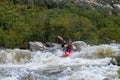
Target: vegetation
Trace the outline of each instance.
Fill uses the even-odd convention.
[[[97,6],[93,4],[89,5],[85,3],[76,4],[67,0],[59,1],[60,2],[55,2],[52,0],[0,0],[0,47],[11,48],[17,48],[15,47],[22,48],[28,48],[28,42],[31,41],[37,41],[48,42],[46,41],[54,42],[58,42],[57,37],[55,36],[60,35],[67,39],[66,40],[70,38],[73,40],[82,40],[89,44],[96,44],[109,43],[113,40],[114,40],[118,43],[120,43],[120,12],[119,10],[115,10],[104,7]]]
[[[119,79],[120,77],[120,69],[117,71],[119,75]]]

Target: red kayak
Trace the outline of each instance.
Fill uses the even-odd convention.
[[[68,57],[72,52],[73,51],[68,51],[64,53],[63,56],[64,57]]]

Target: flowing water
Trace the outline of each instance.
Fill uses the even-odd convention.
[[[0,50],[0,80],[119,80],[119,76],[117,72],[117,71],[120,67],[119,66],[110,64],[110,61],[113,60],[111,57],[120,55],[120,46],[118,45],[97,45],[93,46],[88,46],[87,48],[83,49],[79,52],[73,52],[69,57],[63,58],[61,56],[63,53],[64,52],[59,49],[55,50],[51,52],[47,51],[38,51],[34,52],[29,50],[13,49],[8,49]]]

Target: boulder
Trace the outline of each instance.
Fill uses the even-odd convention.
[[[35,42],[37,41],[33,42],[29,42],[30,47],[32,51],[35,51],[40,50],[41,51],[47,49],[47,47],[42,44],[44,43],[40,42]]]
[[[38,42],[34,41],[36,42],[29,42],[30,47],[32,51],[38,51],[49,50],[51,48],[55,48],[56,49],[61,48],[61,44],[54,43],[46,42],[47,43]],[[85,42],[81,41],[75,41],[74,43],[73,41],[73,46],[74,44],[77,48],[77,51],[81,51],[80,50],[87,47],[87,44]]]
[[[120,9],[120,4],[113,4],[113,7],[117,9]]]
[[[56,48],[60,48],[62,46],[60,44],[48,42],[45,43],[39,42],[34,41],[36,42],[29,42],[30,47],[32,51],[41,51],[46,50],[50,48],[54,48],[52,47]]]
[[[81,51],[79,50],[83,49],[87,47],[87,44],[85,42],[81,41],[74,41],[76,42],[72,42],[74,43],[72,44],[76,46],[78,51]]]

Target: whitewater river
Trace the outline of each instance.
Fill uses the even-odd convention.
[[[45,51],[38,51],[34,52],[29,50],[11,49],[0,50],[0,80],[120,80],[117,72],[120,67],[119,66],[110,64],[111,59],[112,60],[111,56],[119,56],[120,54],[120,46],[116,45],[98,45],[96,46],[88,46],[87,48],[83,49],[79,52],[73,52],[69,57],[65,58],[59,57],[61,56],[63,52],[60,50],[55,50],[51,52]],[[114,62],[114,59],[113,60]]]

